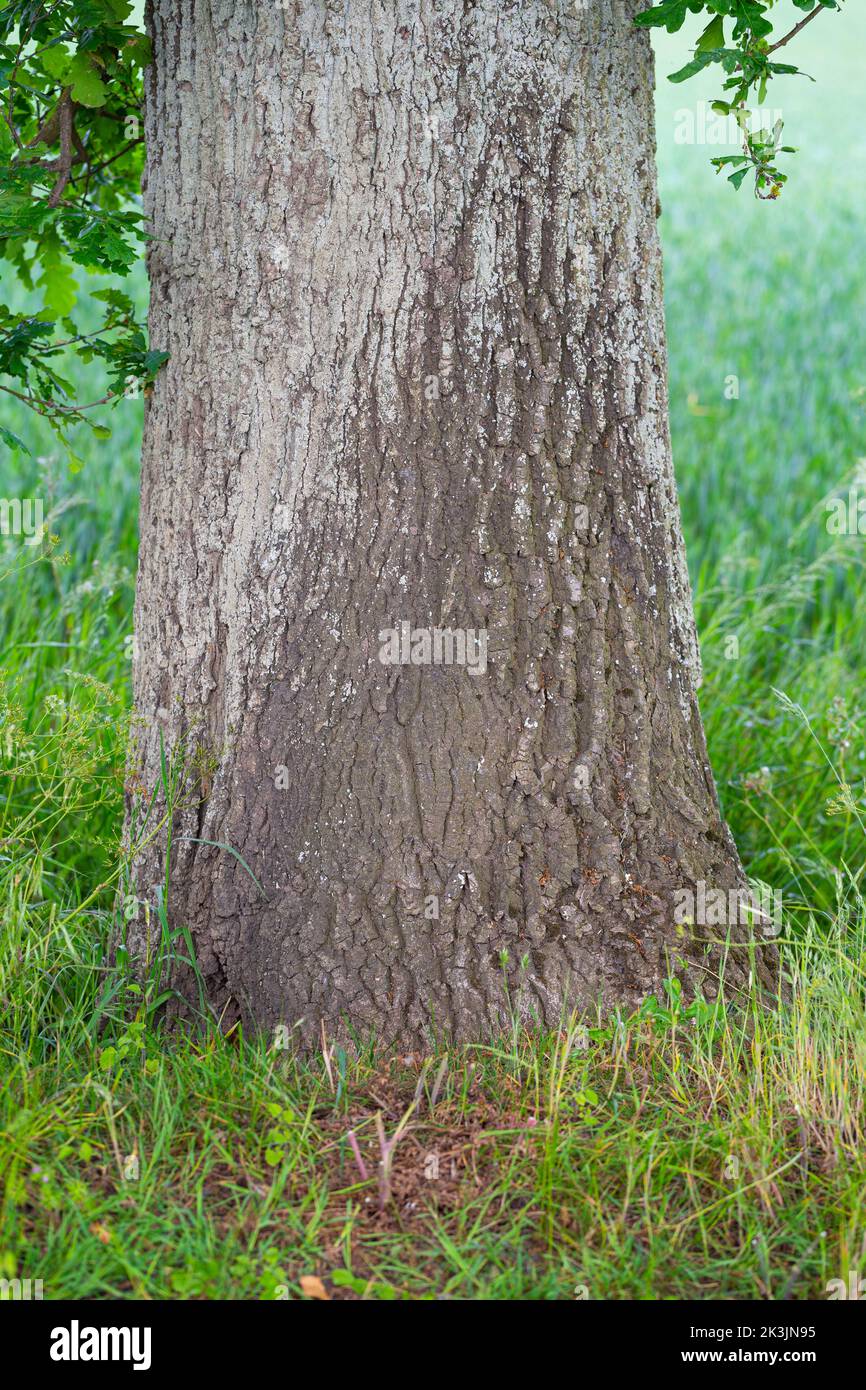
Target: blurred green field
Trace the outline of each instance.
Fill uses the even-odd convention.
[[[782,890],[793,935],[808,943],[791,1015],[756,1029],[702,1015],[685,1045],[678,1013],[628,1024],[654,1096],[650,1107],[615,1090],[629,1045],[623,1025],[599,1026],[600,1055],[559,1066],[561,1040],[514,1041],[482,1064],[480,1108],[500,1125],[547,1125],[544,1152],[505,1147],[484,1199],[437,1215],[423,1231],[370,1225],[343,1136],[369,1089],[392,1094],[395,1117],[416,1082],[345,1060],[340,1087],[325,1068],[287,1072],[278,1058],[213,1036],[189,1049],[163,1038],[147,1012],[131,1035],[102,962],[119,827],[134,574],[141,402],[105,414],[114,436],[106,443],[78,431],[84,471],[70,478],[50,432],[13,401],[2,401],[3,420],[30,445],[33,459],[0,455],[0,496],[45,496],[59,541],[48,560],[22,568],[14,546],[0,549],[0,914],[0,1176],[4,1179],[0,1271],[48,1279],[53,1296],[273,1296],[273,1285],[340,1267],[347,1297],[377,1282],[378,1296],[566,1297],[585,1278],[594,1297],[812,1297],[866,1256],[864,1213],[863,1010],[864,727],[863,666],[866,659],[866,538],[829,536],[823,499],[852,476],[866,450],[866,285],[860,257],[866,229],[866,130],[862,76],[866,13],[850,2],[840,16],[825,14],[798,39],[796,61],[817,79],[779,78],[766,103],[784,114],[790,181],[778,203],[756,202],[747,183],[736,194],[708,163],[723,147],[677,143],[686,111],[719,95],[710,76],[675,87],[664,76],[683,63],[693,28],[657,41],[657,123],[674,450],[705,670],[701,699],[719,791],[749,873]],[[305,1123],[275,1167],[263,1158],[272,1112],[287,1101]],[[468,1123],[467,1059],[452,1060],[443,1096],[456,1129]],[[140,1157],[143,1176],[136,1203],[119,1175],[129,1155]],[[337,1191],[346,1229],[335,1237],[326,1215]],[[740,1186],[720,1177],[732,1152],[745,1167]],[[508,1194],[524,1186],[530,1196],[516,1218]],[[107,1037],[124,1057],[103,1066]]]
[[[702,702],[711,756],[727,813],[749,870],[813,907],[832,905],[837,869],[864,867],[863,833],[853,816],[827,816],[826,802],[837,793],[836,779],[801,721],[780,706],[774,687],[804,707],[842,776],[862,799],[864,766],[862,667],[866,651],[865,538],[828,536],[824,498],[855,474],[866,441],[866,285],[860,252],[866,223],[866,125],[859,63],[866,37],[866,12],[850,4],[843,13],[820,16],[785,53],[815,79],[779,77],[764,104],[783,115],[786,140],[800,151],[783,159],[790,179],[777,203],[756,200],[747,180],[737,194],[708,162],[735,147],[676,143],[689,127],[682,110],[695,110],[720,92],[708,75],[673,85],[665,76],[681,66],[687,29],[656,42],[658,152],[666,283],[672,438],[705,670]],[[725,399],[726,383],[738,378],[739,399]],[[740,657],[726,658],[726,643],[737,636]]]

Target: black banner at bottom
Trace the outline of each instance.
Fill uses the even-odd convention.
[[[518,1323],[512,1319],[498,1331],[494,1304],[475,1305],[471,1324],[463,1321],[465,1315],[429,1310],[417,1327],[425,1337],[459,1329],[463,1335],[458,1359],[464,1376],[467,1368],[466,1348],[472,1345],[487,1379],[496,1372],[499,1349],[511,1359],[518,1343],[527,1355],[546,1347],[549,1333],[569,1338],[561,1347],[570,1356],[599,1358],[609,1371],[668,1374],[677,1367],[698,1379],[706,1370],[760,1367],[771,1375],[805,1369],[824,1378],[860,1359],[864,1321],[858,1309],[837,1308],[835,1301],[800,1303],[576,1302],[566,1313],[533,1313],[527,1303]],[[407,1327],[402,1317],[376,1312],[371,1327],[363,1314],[350,1314],[353,1337],[322,1343],[323,1329],[334,1324],[307,1321],[300,1303],[170,1302],[52,1302],[4,1300],[0,1305],[4,1350],[23,1354],[23,1366],[55,1381],[101,1379],[103,1374],[215,1373],[225,1377],[263,1373],[265,1361],[291,1371],[298,1351],[318,1348],[330,1377],[344,1356],[346,1369],[356,1372],[378,1346],[375,1358],[383,1371],[389,1362],[379,1340]],[[405,1354],[395,1352],[394,1369],[404,1378],[407,1370]],[[513,1375],[514,1365],[503,1359],[502,1372]],[[316,1338],[315,1343],[294,1343],[299,1336]]]

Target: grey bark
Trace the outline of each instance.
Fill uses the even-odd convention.
[[[211,1003],[221,1014],[316,1035],[321,1023],[408,1041],[437,1030],[462,1039],[501,1025],[510,1009],[553,1023],[565,1007],[638,1002],[674,972],[688,991],[716,993],[724,951],[673,921],[676,888],[742,883],[737,853],[720,815],[695,695],[699,665],[670,452],[649,39],[631,24],[639,0],[286,0],[152,0],[147,112],[152,343],[172,353],[148,404],[143,459],[135,680],[140,784],[158,785],[160,737],[191,760],[186,803],[175,819],[167,916],[190,927]],[[379,633],[406,620],[413,626],[487,631],[487,669],[382,664]],[[774,950],[737,927],[725,974],[732,985],[774,977]],[[165,838],[140,853],[135,871],[142,896],[164,876]],[[141,916],[131,923],[130,944],[139,959],[155,949]]]

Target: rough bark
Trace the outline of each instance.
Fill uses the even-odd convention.
[[[673,922],[676,888],[743,882],[735,848],[720,815],[695,696],[698,657],[670,453],[649,40],[631,24],[639,0],[294,0],[153,0],[147,111],[152,343],[172,353],[148,404],[143,464],[135,687],[141,781],[157,785],[161,742],[196,754],[205,771],[175,825],[168,920],[189,925],[210,998],[217,1010],[314,1034],[322,1021],[406,1041],[436,1029],[462,1039],[500,1025],[510,1007],[552,1023],[566,1006],[638,1002],[674,972],[688,991],[716,992],[724,952]],[[400,624],[488,631],[487,669],[381,664],[379,633]],[[731,949],[725,978],[740,986],[754,970],[769,982],[774,956],[760,943]],[[164,839],[138,857],[140,892],[163,877]],[[140,917],[129,938],[138,956],[151,949]]]

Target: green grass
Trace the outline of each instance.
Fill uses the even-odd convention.
[[[333,1297],[575,1298],[814,1297],[866,1261],[866,1205],[863,828],[866,577],[863,538],[833,539],[824,528],[824,496],[857,468],[866,430],[866,291],[860,267],[866,142],[857,102],[866,16],[849,5],[842,17],[823,16],[802,35],[799,60],[818,80],[790,79],[766,104],[783,108],[789,142],[800,146],[782,201],[764,205],[718,181],[707,161],[720,149],[675,145],[676,110],[717,94],[708,84],[666,85],[663,75],[681,63],[688,30],[661,44],[658,130],[670,352],[672,432],[705,666],[702,706],[722,801],[751,874],[783,890],[790,924],[785,951],[796,979],[791,1005],[769,1015],[683,1007],[672,997],[630,1019],[596,1019],[585,1038],[568,1019],[557,1034],[515,1034],[486,1046],[420,1059],[324,1051],[302,1063],[266,1039],[169,1036],[155,1024],[155,991],[137,995],[105,962],[108,916],[117,875],[136,531],[136,482],[140,403],[114,411],[112,441],[79,440],[86,470],[70,479],[49,435],[13,403],[2,418],[29,442],[36,459],[0,461],[0,495],[49,497],[58,545],[25,571],[9,542],[0,555],[0,1212],[0,1277],[43,1278],[46,1297],[301,1297],[301,1278],[319,1278]],[[387,1143],[403,1121],[385,1194],[376,1182],[378,1114]],[[353,1130],[369,1177],[364,1181],[347,1136]],[[739,377],[739,399],[724,398],[728,377]]]
[[[736,1019],[710,1009],[652,1008],[630,1021],[514,1038],[439,1058],[348,1056],[338,1050],[303,1064],[275,1048],[217,1036],[177,1045],[143,1029],[109,1074],[98,1067],[88,1023],[95,997],[63,1000],[62,1044],[51,1047],[56,1017],[35,1047],[29,1017],[12,1037],[0,1112],[5,1132],[5,1236],[10,1270],[42,1279],[50,1297],[274,1297],[299,1294],[303,1278],[319,1278],[334,1297],[624,1298],[818,1296],[828,1281],[862,1265],[866,1168],[863,1097],[866,1034],[859,982],[844,959],[820,946],[803,959],[809,979],[786,1014]],[[388,1142],[401,1126],[386,1190],[377,1183],[377,1114]],[[50,937],[35,952],[49,976],[55,976],[64,943]],[[366,1180],[352,1152],[349,1132],[355,1133]],[[34,1015],[48,1023],[40,992]]]

